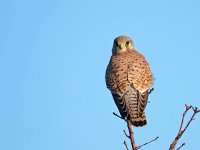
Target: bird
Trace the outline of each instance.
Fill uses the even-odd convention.
[[[143,55],[136,51],[134,44],[131,38],[127,36],[120,36],[115,38],[113,43],[112,54],[110,60],[106,69],[105,79],[107,88],[111,91],[112,96],[121,116],[122,119],[129,120],[133,126],[137,127],[141,127],[147,124],[145,112],[144,111],[146,107],[153,82],[154,81],[149,64]]]

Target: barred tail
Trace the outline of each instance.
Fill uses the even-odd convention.
[[[141,127],[146,125],[147,123],[145,114],[144,111],[141,117],[131,118],[130,120],[133,126],[137,127]]]
[[[123,119],[124,118],[125,118],[131,121],[132,125],[137,127],[141,127],[147,124],[146,118],[144,110],[146,106],[148,97],[148,92],[146,92],[143,94],[139,93],[139,91],[134,88],[135,87],[130,86],[127,92],[121,97],[115,94],[112,94],[116,104]]]

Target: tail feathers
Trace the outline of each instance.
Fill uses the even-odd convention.
[[[131,122],[133,126],[137,127],[141,127],[146,125],[147,123],[146,117],[144,113],[143,114],[143,115],[136,118],[129,118],[129,119]]]
[[[148,96],[148,92],[142,94],[132,86],[129,86],[129,87],[126,93],[122,96],[121,96],[117,94],[112,93],[112,95],[120,113],[122,118],[130,120],[133,126],[137,127],[141,127],[147,124],[146,117],[144,111],[145,108],[147,103]]]
[[[144,110],[142,113],[140,113],[138,111],[137,105],[136,107],[134,103],[133,105],[132,102],[134,102],[135,101],[125,101],[124,97],[122,98],[121,98],[117,95],[116,94],[112,94],[116,104],[120,113],[122,118],[125,119],[126,119],[130,120],[133,126],[137,127],[141,127],[146,125],[147,123],[145,114]],[[131,103],[130,105],[128,102],[131,102]]]

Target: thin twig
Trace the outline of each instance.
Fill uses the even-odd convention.
[[[170,145],[170,146],[169,150],[174,150],[178,141],[182,136],[191,123],[194,119],[195,115],[200,112],[200,109],[199,111],[197,107],[196,107],[185,105],[185,110],[182,116],[182,118],[179,130],[177,135],[174,140]],[[184,120],[187,113],[192,107],[193,113],[193,114],[190,119],[186,125],[184,129],[182,129],[183,127]],[[182,148],[185,144],[184,142],[178,149]]]
[[[137,149],[140,149],[141,147],[153,142],[157,140],[159,137],[156,137],[156,138],[150,141],[143,144],[139,146],[137,146]]]
[[[151,94],[154,89],[155,88],[151,88],[148,92],[148,94]]]
[[[184,146],[185,146],[186,143],[185,142],[181,144],[182,145],[175,150],[179,150]]]
[[[127,134],[125,130],[123,130],[126,137],[130,139],[130,136]]]
[[[125,140],[124,143],[124,144],[126,148],[126,150],[129,150],[128,146]]]
[[[189,126],[190,124],[194,119],[193,120],[194,116],[199,112],[194,112],[191,118],[183,130],[179,133],[181,133],[181,136]]]
[[[181,132],[184,121],[186,113],[187,113],[187,111],[191,109],[191,106],[189,106],[185,105],[186,109],[184,113],[183,114],[180,127],[179,130],[178,134],[179,133]]]
[[[126,120],[120,116],[114,112],[113,111],[113,115],[114,115],[119,118],[123,120]]]

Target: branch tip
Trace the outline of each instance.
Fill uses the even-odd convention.
[[[151,88],[148,92],[148,94],[151,94],[154,90],[154,88]]]
[[[169,150],[174,150],[179,140],[182,136],[186,130],[190,125],[193,120],[195,120],[194,118],[197,113],[200,112],[200,110],[196,107],[191,106],[191,105],[189,106],[185,104],[186,109],[185,110],[182,116],[182,118],[179,130],[177,135],[173,141],[170,145],[170,146]],[[185,117],[187,113],[192,107],[193,113],[193,115],[192,115],[184,128],[183,130],[183,125]],[[177,149],[175,150],[178,150],[184,146],[186,144],[184,143]]]
[[[123,130],[126,137],[130,139],[130,136],[126,133],[125,129]]]
[[[125,140],[123,141],[125,142],[123,142],[126,148],[126,150],[129,150],[128,146]]]
[[[144,146],[153,142],[157,140],[159,137],[157,136],[156,138],[150,141],[143,144],[139,146],[137,146],[137,149],[139,149]]]
[[[123,120],[126,120],[120,116],[114,112],[113,111],[113,115],[114,115],[119,118]]]
[[[184,143],[180,144],[182,145],[175,150],[180,150],[182,147],[186,145],[185,141]]]

